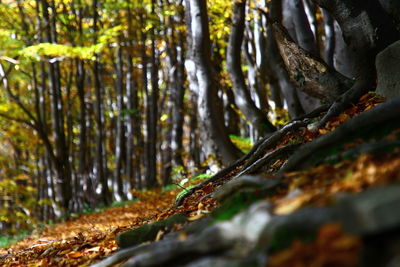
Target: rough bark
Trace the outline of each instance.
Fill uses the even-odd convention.
[[[302,0],[291,0],[285,2],[285,8],[283,12],[283,24],[286,28],[290,34],[291,38],[302,48],[309,53],[317,57],[318,57],[319,50],[317,46],[316,39],[310,25],[305,9],[305,7]],[[313,110],[318,107],[321,103],[318,99],[307,94],[300,90],[296,90],[297,95],[300,103],[305,112],[309,112]]]
[[[330,67],[320,60],[308,53],[296,44],[290,37],[282,26],[277,23],[274,23],[273,27],[279,50],[290,76],[291,80],[295,83],[297,87],[301,89],[308,94],[318,98],[328,103],[332,103],[335,99],[350,88],[351,81]]]
[[[266,45],[268,53],[268,66],[271,72],[276,79],[281,89],[282,94],[287,104],[287,108],[289,112],[290,117],[295,118],[305,113],[301,105],[296,92],[296,89],[290,80],[288,73],[286,70],[278,49],[272,27],[268,26],[267,31],[267,43]],[[280,0],[273,0],[270,4],[270,19],[269,24],[272,21],[282,21],[282,4]]]
[[[377,53],[399,38],[400,35],[393,23],[378,1],[358,1],[354,0],[350,1],[338,0],[331,1],[323,0],[314,0],[314,2],[327,10],[339,24],[342,31],[344,40],[353,54],[354,58],[356,82],[352,88],[337,100],[329,111],[320,122],[318,126],[325,124],[331,118],[337,115],[346,108],[348,104],[356,100],[362,95],[372,89],[374,86],[376,74],[375,65],[375,60]]]

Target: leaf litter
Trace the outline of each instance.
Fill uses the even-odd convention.
[[[156,190],[133,193],[139,200],[125,207],[111,208],[101,212],[82,216],[75,219],[46,228],[39,235],[26,238],[6,249],[0,249],[0,265],[5,266],[88,266],[114,253],[118,248],[115,239],[117,234],[153,221],[159,221],[178,213],[188,214],[188,221],[195,221],[205,216],[218,205],[217,201],[206,196],[214,191],[237,174],[241,168],[237,168],[223,178],[206,184],[188,196],[180,207],[173,207],[177,194],[182,190],[177,189],[167,192]],[[303,171],[289,172],[284,175],[284,180],[288,185],[287,189],[282,189],[267,199],[274,205],[274,214],[287,214],[306,206],[317,206],[328,205],[332,203],[334,195],[340,192],[358,193],[370,187],[400,181],[400,151],[397,149],[391,153],[379,157],[372,155],[364,154],[352,161],[343,160],[334,164],[323,164]],[[361,248],[360,238],[343,232],[339,224],[327,224],[320,228],[314,241],[310,242],[295,240],[290,247],[277,252],[270,257],[268,266],[356,266],[358,261],[358,253]],[[288,134],[276,145],[275,149],[294,142],[310,142],[319,136],[332,131],[339,125],[357,115],[382,103],[384,99],[372,93],[362,96],[360,101],[338,116],[332,119],[315,133],[303,128]],[[386,139],[397,139],[400,133],[396,131],[389,134]],[[285,162],[278,160],[272,164],[273,169],[278,169]],[[356,140],[344,146],[350,147],[363,142],[363,140]],[[157,236],[155,241],[161,240],[166,233],[162,230]],[[182,231],[178,237],[183,240],[187,237]],[[182,228],[178,226],[171,230],[178,230]]]

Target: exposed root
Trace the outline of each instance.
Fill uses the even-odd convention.
[[[335,101],[331,106],[326,114],[316,125],[315,129],[317,129],[324,126],[329,120],[343,112],[350,104],[356,101],[364,94],[371,90],[371,81],[365,80],[358,80],[351,88],[340,96]]]
[[[365,112],[344,123],[335,130],[327,134],[320,137],[309,143],[302,145],[295,153],[280,169],[279,174],[281,175],[286,172],[307,167],[311,162],[315,160],[315,155],[318,153],[329,150],[332,146],[356,135],[364,134],[372,130],[380,129],[384,126],[390,125],[394,127],[400,127],[400,111],[399,107],[400,103],[400,98],[396,98],[373,109]]]

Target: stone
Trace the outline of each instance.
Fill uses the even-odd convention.
[[[283,249],[289,247],[295,239],[300,239],[304,241],[310,241],[314,239],[318,228],[327,223],[333,222],[336,220],[334,210],[329,207],[307,207],[286,215],[282,215],[273,217],[263,233],[262,242],[261,246],[268,245],[270,250],[274,251]]]
[[[116,239],[117,243],[121,248],[125,248],[137,245],[147,241],[153,241],[157,235],[160,230],[167,230],[176,224],[181,224],[186,222],[186,216],[183,214],[176,214],[166,219],[161,221],[160,221],[143,225],[137,228],[117,235]]]
[[[339,199],[335,208],[338,218],[343,225],[345,230],[349,232],[361,235],[368,235],[388,231],[400,227],[400,184],[392,184],[394,185],[376,187],[355,195],[346,196]]]
[[[389,99],[394,98],[400,96],[400,41],[397,41],[386,48],[378,54],[376,58],[377,80],[377,88],[376,92],[380,95]]]
[[[211,197],[219,201],[219,202],[223,202],[230,197],[239,192],[252,192],[255,190],[259,190],[265,193],[274,192],[277,187],[283,185],[282,181],[275,179],[264,178],[259,176],[244,175],[230,181],[225,184],[211,195]]]

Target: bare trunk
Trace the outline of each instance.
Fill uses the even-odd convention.
[[[236,105],[257,130],[259,137],[265,136],[268,133],[274,132],[275,128],[268,120],[265,113],[264,115],[261,110],[257,108],[246,85],[244,76],[241,67],[241,52],[244,33],[245,21],[245,10],[246,2],[244,1],[235,1],[233,8],[233,18],[227,53],[227,68],[232,80]]]
[[[206,149],[205,154],[210,154],[214,152],[217,156],[221,158],[222,162],[226,165],[235,160],[241,155],[240,151],[233,145],[228,136],[226,127],[223,121],[219,120],[222,113],[220,100],[218,97],[216,84],[212,77],[211,62],[210,58],[211,54],[211,46],[209,34],[207,9],[205,1],[197,0],[190,0],[189,3],[190,10],[193,59],[196,69],[196,76],[199,86],[199,103],[198,107],[200,117],[206,131],[202,131],[203,147]]]
[[[120,46],[117,51],[116,77],[116,101],[118,115],[116,118],[116,134],[115,157],[115,172],[114,177],[116,184],[117,188],[117,192],[119,196],[122,200],[126,200],[127,198],[124,192],[123,177],[123,167],[125,159],[125,150],[126,146],[125,137],[125,123],[124,104],[124,93],[123,86],[124,88],[123,79],[123,68],[122,49]]]

